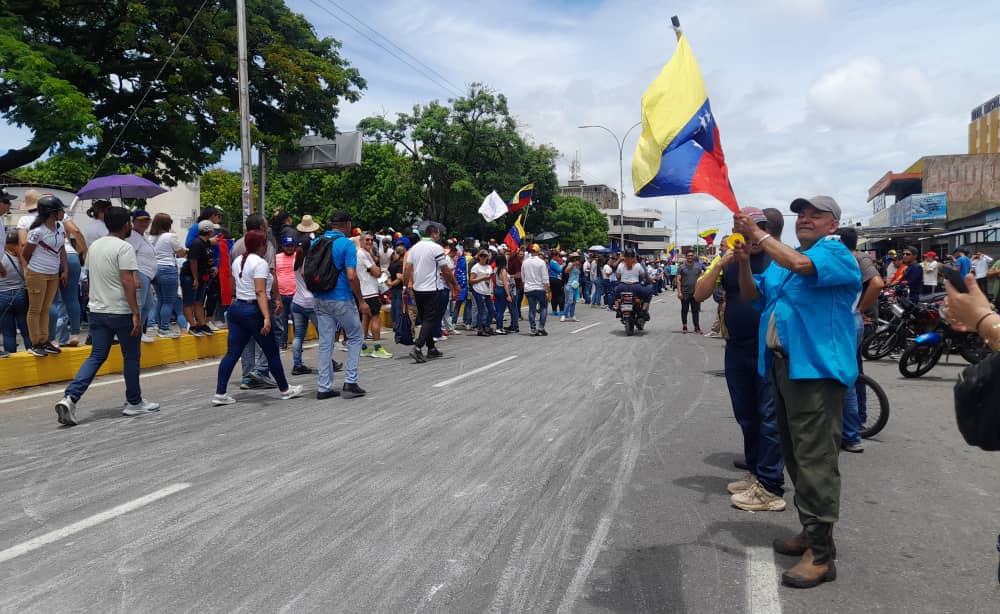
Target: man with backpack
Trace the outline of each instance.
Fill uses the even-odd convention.
[[[333,213],[326,232],[312,242],[303,265],[303,278],[308,288],[314,295],[319,337],[317,399],[322,400],[343,395],[346,399],[362,396],[366,393],[358,384],[358,367],[363,340],[360,316],[371,316],[369,306],[363,298],[357,271],[357,247],[346,235],[351,231],[351,214],[339,209]],[[337,328],[343,329],[347,340],[348,356],[343,387],[340,392],[334,390],[332,354]]]

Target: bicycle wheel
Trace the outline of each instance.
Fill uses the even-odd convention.
[[[861,373],[858,378],[858,383],[862,385],[859,389],[858,402],[859,412],[862,422],[860,432],[861,437],[866,438],[872,437],[881,431],[885,426],[889,418],[890,407],[887,395],[879,384],[868,375]]]

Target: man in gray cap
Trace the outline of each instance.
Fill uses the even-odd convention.
[[[836,235],[842,210],[829,195],[795,199],[789,208],[797,215],[795,230],[801,248],[795,249],[777,240],[744,213],[734,217],[734,231],[744,235],[750,245],[758,245],[774,260],[762,274],[754,275],[750,265],[750,246],[737,246],[741,299],[757,301],[763,307],[759,326],[758,372],[771,378],[779,433],[785,465],[795,488],[794,502],[804,529],[795,537],[774,541],[774,549],[781,554],[801,556],[799,563],[781,575],[784,584],[805,589],[836,578],[833,526],[839,516],[840,482],[838,459],[842,433],[843,403],[848,386],[853,386],[858,374],[853,309],[861,292],[861,273],[855,258]]]

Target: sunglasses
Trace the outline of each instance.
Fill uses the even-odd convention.
[[[903,256],[910,256],[915,255],[911,252],[907,251],[902,253]]]

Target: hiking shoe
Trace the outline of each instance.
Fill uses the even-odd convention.
[[[419,348],[414,347],[408,354],[409,357],[413,359],[417,363],[425,363],[426,359],[423,354]]]
[[[69,397],[67,396],[55,404],[55,410],[57,414],[59,423],[69,426],[77,425],[75,414],[76,403]]]
[[[371,356],[377,358],[386,358],[390,359],[393,358],[393,353],[389,352],[383,347],[379,347],[372,352]]]
[[[341,395],[344,398],[352,398],[364,396],[367,392],[356,383],[346,383],[342,386]]]
[[[436,348],[432,348],[427,351],[427,358],[438,358],[443,357],[443,353]]]
[[[285,391],[280,393],[280,398],[283,400],[288,400],[302,396],[303,388],[301,385],[294,385],[296,386],[291,386]]]
[[[54,355],[61,354],[61,349],[57,347],[50,342],[47,342],[41,346],[43,350],[48,354]]]
[[[312,369],[303,365],[293,366],[293,367],[291,372],[293,376],[299,375],[308,374],[312,373]]]
[[[269,377],[252,371],[249,376],[251,388],[263,388],[272,389],[277,387],[277,383]]]
[[[742,492],[732,495],[731,500],[731,504],[736,508],[748,511],[784,511],[786,507],[786,503],[784,499],[770,492],[757,481],[748,489]]]
[[[746,491],[756,482],[756,478],[753,473],[747,472],[737,480],[726,485],[727,490],[731,495]]]
[[[852,444],[846,443],[842,443],[841,446],[842,449],[851,453],[864,453],[864,448],[860,442]]]
[[[122,413],[126,416],[133,416],[158,412],[160,407],[159,403],[150,402],[143,399],[137,404],[132,404],[126,403]]]
[[[212,399],[212,405],[217,406],[228,405],[236,403],[236,399],[231,396],[224,394],[215,394]]]
[[[40,345],[36,345],[26,350],[33,355],[37,357],[45,357],[49,355],[49,353],[45,351],[44,347]]]

